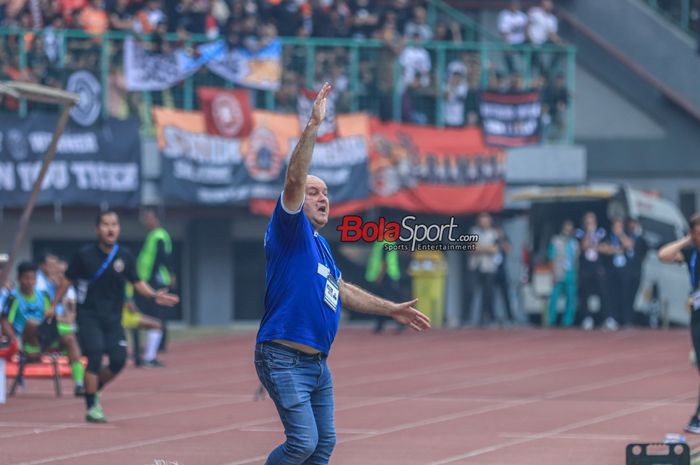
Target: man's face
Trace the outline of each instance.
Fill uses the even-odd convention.
[[[304,205],[304,213],[317,231],[327,224],[330,211],[330,207],[327,187],[324,181],[315,176],[308,176],[306,185]]]
[[[591,213],[587,213],[584,217],[583,221],[584,225],[584,227],[588,230],[592,230],[596,228],[597,226],[597,220],[595,214]]]
[[[492,223],[490,215],[486,214],[481,214],[478,218],[478,224],[480,228],[484,229],[488,229],[491,227]]]
[[[102,243],[110,246],[115,244],[118,239],[120,232],[120,226],[117,214],[111,213],[102,216],[101,220],[97,228],[98,239]]]
[[[571,236],[573,232],[574,227],[572,222],[571,221],[567,221],[563,223],[562,229],[562,233],[566,236]]]
[[[425,9],[421,7],[417,7],[414,11],[414,15],[416,23],[419,24],[423,24],[426,22],[426,18],[427,14]]]
[[[623,234],[624,232],[624,222],[621,220],[614,220],[612,224],[612,230],[614,234],[619,235]]]
[[[57,269],[58,261],[57,257],[50,255],[46,257],[44,262],[40,266],[42,272],[49,276],[53,274]]]
[[[696,248],[700,248],[700,225],[696,225],[692,228],[691,233],[691,239],[693,243]]]
[[[36,272],[32,271],[26,271],[19,276],[18,279],[20,285],[20,289],[23,294],[27,295],[31,294],[32,291],[36,285]]]
[[[636,220],[633,219],[628,221],[627,228],[628,232],[637,236],[641,236],[643,231],[640,223]]]
[[[155,228],[157,227],[157,223],[158,221],[156,215],[151,211],[147,211],[143,213],[142,218],[142,222],[145,227],[150,230]]]

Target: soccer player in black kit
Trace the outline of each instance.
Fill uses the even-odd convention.
[[[83,246],[73,258],[65,274],[66,278],[57,291],[54,301],[46,314],[47,319],[53,315],[57,303],[61,301],[69,286],[73,283],[77,292],[77,315],[78,335],[83,354],[87,357],[88,363],[85,378],[85,397],[87,406],[86,421],[100,423],[107,422],[98,396],[104,386],[118,374],[124,366],[127,358],[127,342],[121,321],[127,281],[133,283],[137,292],[161,305],[172,306],[179,302],[179,298],[163,289],[156,291],[138,278],[134,257],[129,251],[118,244],[120,227],[118,215],[110,210],[98,215],[96,225],[98,242]],[[109,362],[108,366],[101,366],[103,353],[108,355]]]
[[[688,302],[689,310],[691,314],[691,336],[694,350],[697,358],[700,353],[700,266],[697,262],[700,254],[700,213],[696,213],[689,221],[690,231],[687,236],[664,246],[658,252],[659,259],[664,262],[675,262],[680,263],[685,262],[688,266],[690,277],[691,291]],[[696,434],[700,434],[700,395],[695,414],[691,418],[689,424],[685,427],[685,431]]]

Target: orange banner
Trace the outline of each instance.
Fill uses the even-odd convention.
[[[451,129],[441,129],[423,126],[394,123],[383,123],[373,118],[371,126],[370,167],[374,204],[414,212],[445,214],[462,214],[501,210],[503,204],[505,155],[501,149],[485,146],[481,130],[477,128]]]

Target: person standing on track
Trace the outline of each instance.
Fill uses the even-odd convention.
[[[696,213],[689,221],[690,231],[688,235],[683,238],[661,247],[658,252],[658,257],[662,262],[673,263],[686,263],[688,267],[690,276],[691,290],[688,303],[691,314],[691,337],[696,356],[700,353],[700,266],[697,262],[700,249],[700,213]],[[691,433],[700,434],[700,393],[698,403],[695,413],[684,430]]]
[[[118,215],[110,210],[99,214],[96,223],[98,242],[84,246],[73,258],[66,272],[66,278],[59,288],[47,314],[47,318],[54,314],[57,303],[61,302],[70,285],[74,282],[77,290],[77,322],[79,339],[82,350],[88,361],[85,377],[86,422],[107,422],[99,400],[99,394],[105,385],[113,379],[125,365],[127,354],[127,342],[121,322],[126,282],[131,282],[138,293],[162,305],[175,305],[180,299],[176,296],[168,293],[165,289],[155,290],[145,282],[138,278],[134,257],[129,251],[118,244],[120,227]],[[102,367],[102,356],[106,353],[109,358],[109,366]]]
[[[288,166],[283,190],[268,225],[265,237],[266,275],[265,310],[256,339],[255,367],[260,380],[274,402],[285,430],[286,441],[270,453],[265,465],[327,465],[335,445],[333,382],[326,361],[339,325],[341,302],[348,308],[360,312],[387,316],[418,331],[430,328],[429,318],[413,307],[417,300],[395,303],[379,298],[344,280],[336,265],[328,244],[318,231],[328,222],[330,208],[326,184],[319,177],[308,175],[318,129],[325,116],[326,102],[331,86],[326,82],[315,99],[310,118],[293,152]]]
[[[373,245],[365,275],[365,279],[368,283],[373,284],[377,292],[382,293],[392,299],[400,299],[401,294],[400,283],[401,274],[400,269],[398,251],[392,249],[387,250],[386,245],[395,245],[395,242],[387,241],[377,241]],[[386,316],[377,316],[376,319],[374,333],[381,333],[386,322],[390,318]],[[404,325],[399,324],[398,332],[404,329]]]
[[[147,340],[147,344],[142,363],[141,360],[141,355],[137,344],[134,344],[134,359],[139,361],[138,365],[148,368],[161,368],[165,366],[156,358],[157,354],[157,350],[162,336],[162,325],[161,321],[155,318],[142,314],[134,300],[134,291],[132,283],[127,283],[125,294],[125,302],[122,313],[122,325],[125,330],[133,330],[136,334],[140,330],[147,330],[149,336]]]
[[[139,278],[155,289],[167,288],[172,290],[176,284],[172,261],[173,248],[170,235],[162,225],[154,208],[146,208],[142,215],[142,223],[149,232],[137,259],[137,269]],[[155,343],[160,351],[165,351],[167,343],[167,328],[168,308],[155,302],[140,298],[136,296],[135,302],[140,310],[146,315],[161,322],[161,330],[149,329],[147,333],[146,352],[150,351],[149,347]],[[161,367],[160,361],[155,364]]]

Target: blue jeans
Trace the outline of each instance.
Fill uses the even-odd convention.
[[[334,421],[334,404],[332,378],[326,363],[326,355],[309,355],[279,344],[269,342],[256,345],[255,356],[255,365],[258,377],[276,406],[285,430],[286,441],[271,452],[264,465],[328,465],[336,440]]]

